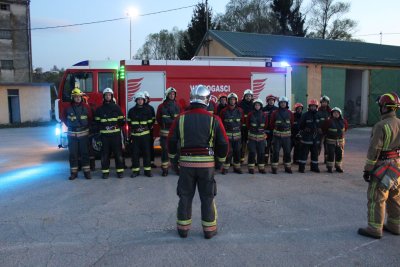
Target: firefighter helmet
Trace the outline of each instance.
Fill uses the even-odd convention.
[[[281,96],[280,98],[279,96],[279,101],[277,102],[284,102],[289,103],[289,99],[286,97],[285,96]]]
[[[334,107],[333,109],[332,107],[331,113],[332,115],[334,111],[337,111],[339,114],[341,118],[342,114],[342,110],[340,108],[336,107]]]
[[[102,146],[101,135],[99,134],[95,134],[92,138],[92,146],[95,151],[100,152],[102,148]]]
[[[144,101],[146,97],[144,92],[137,92],[135,95],[134,100],[135,98],[135,101],[140,98],[142,98]]]
[[[227,97],[229,101],[230,98],[235,98],[237,102],[238,98],[237,94],[233,93],[230,93],[230,95],[229,93]]]
[[[253,91],[250,89],[246,89],[243,94],[243,98],[244,97],[248,94],[252,95],[253,97]]]
[[[319,105],[318,100],[314,99],[310,99],[308,103],[308,106],[313,105],[317,106],[318,108]]]
[[[177,92],[175,88],[171,87],[170,87],[166,90],[165,94],[166,98],[171,92],[174,92],[176,95]]]
[[[383,106],[390,109],[396,109],[400,108],[400,101],[399,97],[396,93],[392,92],[390,93],[386,93],[384,94],[380,97],[378,102],[379,106],[383,107]]]
[[[210,97],[210,92],[205,85],[197,85],[191,90],[190,97],[190,103],[199,103],[207,106],[209,105]]]
[[[105,88],[103,91],[103,95],[105,95],[107,93],[111,93],[113,96],[113,90],[110,88]]]
[[[73,98],[75,96],[82,96],[85,94],[78,88],[74,88],[71,93],[71,98]]]
[[[295,103],[294,107],[292,108],[295,110],[300,107],[303,108],[304,107],[302,103]]]
[[[266,99],[267,103],[269,99],[271,99],[275,101],[276,101],[276,97],[274,95],[270,94],[271,95],[267,95]]]
[[[219,93],[218,99],[219,99],[223,97],[227,98],[227,95],[225,93],[221,93],[220,95]]]
[[[330,102],[330,98],[328,96],[324,95],[320,98],[320,102],[326,101],[329,105]]]
[[[263,107],[263,101],[259,98],[258,98],[253,101],[253,105],[256,105],[254,104],[258,103],[262,106],[260,107]]]
[[[146,98],[150,98],[150,95],[148,91],[144,91],[143,93]]]

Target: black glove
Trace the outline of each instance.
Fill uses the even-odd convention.
[[[364,171],[363,178],[365,181],[365,182],[370,183],[371,181],[371,173],[368,171]]]

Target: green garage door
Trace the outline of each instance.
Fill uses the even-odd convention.
[[[379,121],[380,117],[379,111],[378,107],[375,102],[377,97],[387,92],[395,92],[400,93],[400,70],[371,70],[370,79],[370,92],[369,97],[368,120],[368,125],[372,125]]]
[[[322,95],[326,95],[330,97],[330,105],[333,109],[333,107],[339,107],[343,112],[344,108],[345,98],[346,74],[346,69],[338,68],[332,68],[322,67]]]
[[[307,104],[307,67],[305,66],[293,66],[292,69],[292,83],[293,105],[298,102],[303,104],[306,108]]]

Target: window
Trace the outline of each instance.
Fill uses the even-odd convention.
[[[8,4],[0,4],[0,10],[5,11],[9,11],[10,9],[10,5]]]
[[[93,91],[93,73],[89,72],[78,72],[74,73],[70,73],[68,74],[64,84],[63,93],[63,101],[68,103],[71,99],[71,91],[76,87],[77,87],[83,92],[89,93]]]
[[[9,30],[0,30],[0,39],[11,39],[11,31]]]
[[[102,93],[105,88],[110,88],[114,90],[113,86],[114,84],[114,74],[111,72],[104,72],[102,73],[98,73],[98,91]]]
[[[14,69],[13,62],[13,60],[2,60],[0,61],[1,65],[1,69],[6,69],[10,70]]]

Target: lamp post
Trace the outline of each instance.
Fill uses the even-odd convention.
[[[130,7],[127,12],[127,16],[129,16],[130,26],[130,37],[129,41],[130,45],[129,50],[129,59],[132,59],[132,19],[138,16],[138,11],[136,8]]]

